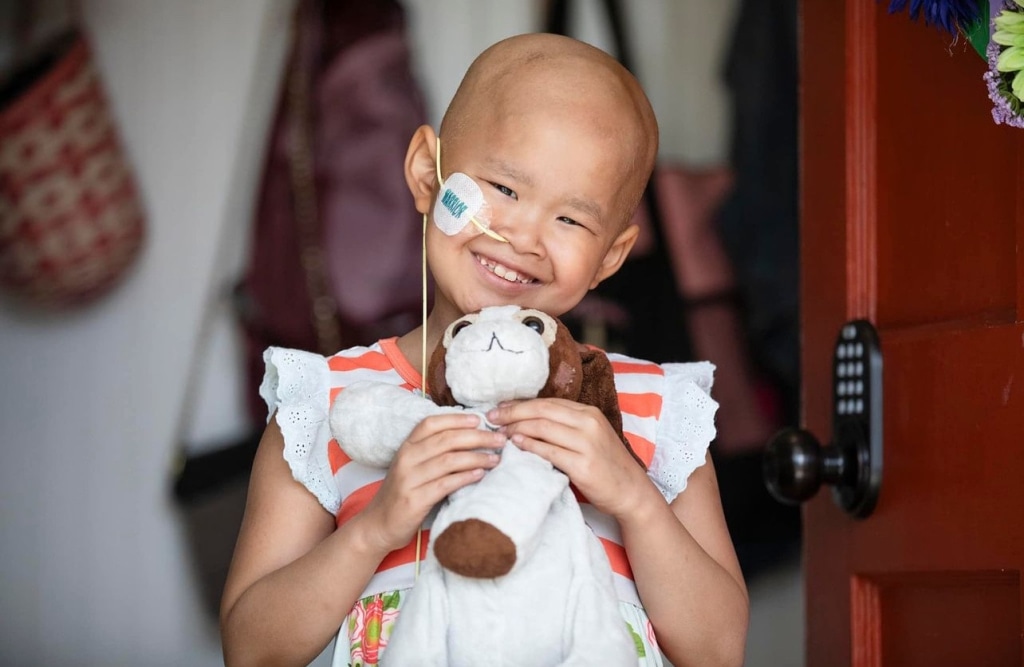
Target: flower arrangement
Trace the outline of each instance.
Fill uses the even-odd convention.
[[[923,19],[924,23],[942,29],[956,38],[961,33],[988,63],[988,69],[984,77],[993,106],[992,115],[995,123],[1024,128],[1024,0],[889,0],[888,9],[890,15],[906,11],[913,20]]]
[[[992,115],[996,124],[1005,124],[1015,127],[1024,128],[1024,0],[993,0],[991,27],[992,31],[986,51],[989,69],[985,76],[989,96],[993,103]]]

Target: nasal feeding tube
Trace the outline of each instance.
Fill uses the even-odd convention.
[[[442,178],[440,159],[440,141],[439,136],[436,140],[436,158],[435,163],[438,183],[440,189],[434,208],[434,222],[443,233],[450,236],[457,234],[471,221],[479,231],[500,242],[509,243],[509,241],[478,220],[477,216],[485,204],[483,193],[480,188],[472,178],[460,172],[453,172],[447,181]],[[425,212],[423,216],[424,231],[422,251],[422,290],[421,363],[422,386],[420,390],[424,395],[429,390],[426,385],[427,369],[427,279],[426,256],[426,234],[427,216]],[[421,526],[417,531],[415,551],[415,579],[419,577],[423,530]]]
[[[446,181],[442,178],[440,159],[440,141],[439,136],[436,140],[436,165],[437,177],[440,189],[434,208],[434,223],[446,235],[453,236],[461,232],[470,221],[483,233],[501,242],[508,243],[507,239],[490,229],[488,225],[478,219],[480,213],[486,203],[481,189],[472,178],[461,172],[453,172]]]

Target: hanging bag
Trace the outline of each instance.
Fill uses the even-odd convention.
[[[115,120],[85,35],[77,29],[59,38],[32,61],[16,69],[0,91],[0,286],[25,302],[48,307],[66,307],[94,300],[119,282],[138,255],[144,236],[143,213],[130,166],[122,149]]]
[[[262,417],[266,406],[255,391],[264,372],[263,351],[272,345],[310,350],[327,355],[349,346],[370,344],[379,338],[404,333],[417,325],[421,301],[420,261],[422,225],[404,180],[404,160],[409,141],[427,113],[413,73],[402,6],[394,0],[376,2],[303,0],[297,4],[296,42],[272,133],[255,215],[250,264],[241,289],[252,415]]]

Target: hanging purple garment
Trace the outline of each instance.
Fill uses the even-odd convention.
[[[298,6],[295,43],[272,132],[255,218],[250,262],[241,293],[246,334],[251,409],[254,417],[265,418],[265,408],[255,392],[263,373],[262,351],[270,344],[331,353],[318,338],[309,286],[310,270],[319,275],[330,302],[316,304],[321,313],[327,307],[336,319],[339,347],[370,343],[380,337],[404,333],[416,325],[420,311],[422,222],[405,183],[403,165],[409,141],[426,116],[422,95],[412,74],[402,7],[395,1],[303,0]],[[293,165],[296,127],[307,129],[314,177],[317,252],[310,252],[297,223]],[[295,76],[308,83],[303,118],[296,118]]]

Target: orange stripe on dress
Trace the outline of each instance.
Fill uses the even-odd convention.
[[[329,399],[331,406],[339,394],[343,391],[345,387],[339,387],[330,387],[329,394]],[[397,386],[410,392],[418,388],[408,383],[404,383]]]
[[[362,486],[345,498],[336,518],[336,525],[340,527],[364,509],[379,489],[384,480],[380,480]],[[375,571],[380,572],[400,566],[414,563],[416,559],[416,538],[402,548],[391,552],[383,559]],[[422,530],[420,561],[425,559],[429,540],[430,530]]]
[[[413,540],[403,548],[390,552],[381,562],[376,571],[378,573],[397,567],[415,563],[416,540],[414,537]],[[427,546],[429,542],[430,530],[423,530],[420,551],[420,561],[425,560],[427,552]]]
[[[328,444],[328,459],[332,475],[336,474],[338,470],[352,460],[341,448],[339,444],[335,439],[331,439]]]
[[[655,447],[652,442],[634,433],[626,432],[625,435],[634,453],[644,462],[645,466],[650,466],[655,452]]]
[[[394,368],[388,359],[382,352],[376,351],[369,351],[357,357],[340,356],[333,356],[328,359],[328,364],[331,371],[342,371],[365,370],[389,371]]]
[[[628,361],[612,360],[611,364],[615,373],[637,373],[659,375],[663,374],[661,367],[656,364],[649,362],[632,362]]]
[[[384,480],[379,480],[367,484],[355,490],[344,499],[336,517],[336,526],[340,527],[346,523],[366,506],[376,493]]]
[[[618,395],[620,410],[623,414],[627,414],[642,418],[659,417],[662,409],[662,396],[656,393],[621,393]]]
[[[604,548],[610,564],[614,572],[631,580],[635,579],[624,547],[613,542],[605,538],[599,538]]]

